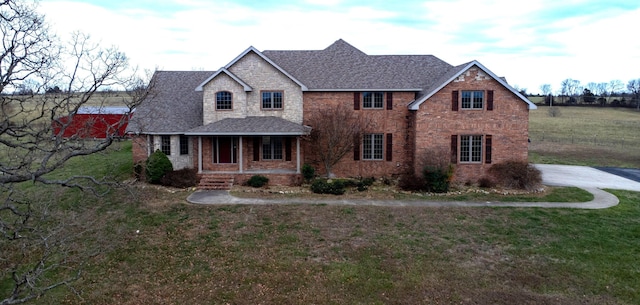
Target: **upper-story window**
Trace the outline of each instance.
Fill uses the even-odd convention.
[[[232,108],[232,96],[231,92],[225,91],[221,91],[216,93],[216,110],[231,110]]]
[[[363,108],[366,109],[381,109],[383,108],[383,104],[384,92],[363,92],[362,97],[363,95]]]
[[[282,109],[283,107],[283,92],[281,91],[263,91],[261,92],[262,100],[262,109]]]
[[[462,109],[483,109],[484,95],[484,91],[462,91],[461,106]]]

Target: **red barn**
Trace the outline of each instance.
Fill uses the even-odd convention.
[[[130,115],[131,110],[127,107],[113,107],[84,106],[78,109],[76,114],[56,119],[52,124],[54,135],[66,138],[76,137],[81,138],[98,138],[102,139],[112,136],[121,137],[125,135],[125,131]]]

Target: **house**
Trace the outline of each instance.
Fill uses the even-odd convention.
[[[133,156],[135,162],[142,161],[157,148],[168,154],[175,168],[196,168],[203,177],[225,176],[239,184],[255,174],[269,176],[271,184],[293,184],[300,181],[301,164],[313,162],[315,153],[305,139],[312,129],[308,123],[312,114],[322,113],[339,104],[369,123],[365,134],[355,142],[353,151],[332,168],[333,175],[347,177],[396,177],[408,171],[420,172],[424,163],[436,157],[455,164],[454,179],[461,182],[477,181],[493,163],[509,160],[527,160],[528,146],[528,111],[536,106],[476,60],[455,67],[431,55],[369,55],[339,39],[324,50],[284,51],[259,51],[251,46],[217,71],[158,71],[154,76],[154,92],[137,109],[126,130],[134,137]]]
[[[81,106],[74,114],[58,118],[52,121],[52,126],[54,135],[61,136],[65,138],[98,139],[104,139],[108,137],[121,137],[125,135],[128,120],[131,111],[128,107],[112,106]]]

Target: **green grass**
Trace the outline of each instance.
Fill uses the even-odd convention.
[[[635,148],[640,147],[640,134],[636,131],[640,130],[640,112],[630,109],[603,108],[591,107],[557,107],[562,115],[558,117],[552,117],[548,115],[548,107],[542,106],[535,110],[530,111],[529,133],[531,140],[529,158],[531,162],[596,166],[611,166],[640,168],[640,159]]]
[[[146,194],[144,204],[119,203],[109,206],[99,215],[107,218],[110,231],[97,230],[100,239],[110,241],[101,254],[88,262],[82,279],[73,286],[83,293],[81,299],[64,289],[43,298],[36,303],[97,304],[114,303],[137,304],[174,303],[314,303],[325,304],[448,303],[516,304],[529,303],[577,304],[635,304],[640,302],[640,270],[637,259],[640,242],[640,192],[612,191],[622,200],[619,206],[604,210],[549,209],[531,208],[438,208],[313,205],[203,206],[184,204],[182,195]]]

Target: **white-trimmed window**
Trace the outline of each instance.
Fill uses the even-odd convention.
[[[383,109],[384,92],[364,92],[362,93],[363,105],[363,109]]]
[[[383,160],[383,134],[365,134],[363,137],[363,151],[362,160]]]
[[[221,91],[216,93],[216,110],[231,110],[233,109],[232,104],[232,93],[227,91]]]
[[[482,162],[482,144],[483,136],[479,135],[461,135],[460,138],[460,163],[478,163]]]
[[[461,104],[462,109],[484,109],[484,91],[475,90],[477,91],[462,91]]]
[[[163,153],[168,156],[172,155],[171,154],[171,137],[168,135],[162,135],[161,138],[160,148]]]
[[[283,107],[283,92],[281,91],[262,91],[261,94],[261,105],[262,109],[267,109],[271,110],[276,109],[282,109]]]
[[[264,136],[262,138],[262,160],[283,160],[283,141],[282,137]]]

